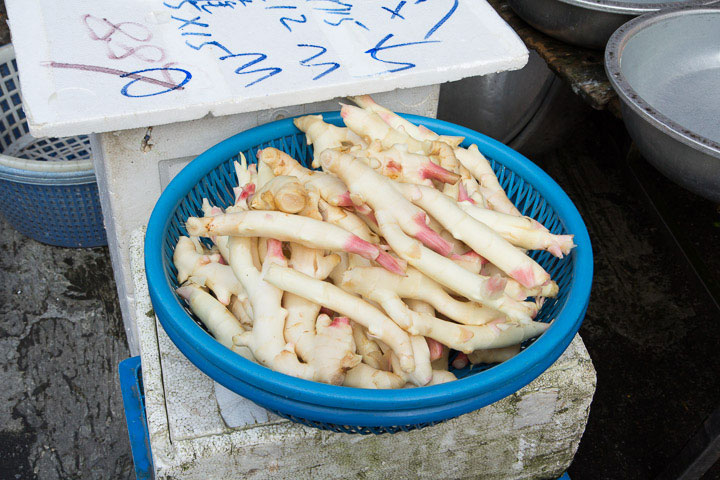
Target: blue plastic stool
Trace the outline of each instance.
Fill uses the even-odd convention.
[[[145,409],[140,356],[135,356],[120,362],[118,369],[128,431],[135,470],[137,480],[150,480],[154,479],[154,474]]]

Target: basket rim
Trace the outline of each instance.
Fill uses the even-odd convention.
[[[184,353],[204,372],[208,364],[232,378],[254,386],[268,393],[311,404],[337,408],[341,405],[352,405],[354,409],[365,411],[391,411],[432,407],[465,400],[493,391],[504,392],[495,401],[514,392],[534,379],[560,356],[579,329],[590,294],[593,268],[593,257],[589,235],[577,208],[557,183],[541,169],[525,157],[497,141],[470,129],[439,120],[415,115],[402,114],[409,120],[446,135],[465,136],[466,142],[477,143],[482,152],[516,173],[533,186],[552,207],[567,230],[575,235],[574,263],[567,302],[546,332],[515,357],[492,368],[471,376],[444,384],[420,388],[393,390],[373,390],[329,385],[288,376],[245,359],[220,344],[188,315],[170,286],[162,259],[164,238],[173,214],[183,199],[197,183],[218,165],[247,147],[239,145],[256,145],[272,138],[300,133],[292,123],[293,117],[269,123],[239,133],[208,149],[187,165],[168,185],[156,204],[149,221],[145,242],[145,264],[149,290],[157,317],[176,343],[185,343],[193,352]],[[341,115],[336,111],[320,113],[326,121],[337,124]],[[515,389],[521,377],[522,385]]]
[[[84,172],[93,170],[93,162],[91,159],[83,160],[72,160],[52,161],[22,158],[4,154],[0,154],[0,167],[4,167],[27,172],[55,173],[60,172]]]
[[[39,170],[16,168],[3,164],[1,157],[0,159],[0,180],[2,180],[33,185],[47,185],[51,186],[68,185],[76,185],[92,183],[96,183],[96,176],[91,162],[88,169],[76,169],[65,170],[61,169],[53,170]],[[45,163],[41,161],[35,161],[38,163]]]
[[[87,160],[44,161],[42,160],[28,159],[0,153],[0,167],[4,167],[20,171],[29,171],[53,173],[62,172],[85,172],[93,169],[93,163],[91,159]],[[12,42],[0,47],[0,63],[7,63],[15,59],[15,51]],[[26,134],[36,141],[49,137],[33,137],[32,135]],[[23,95],[18,83],[17,91],[20,96],[22,101]],[[18,70],[15,75],[19,81],[19,71]]]

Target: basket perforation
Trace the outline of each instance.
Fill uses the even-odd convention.
[[[546,202],[543,198],[541,200],[535,203],[530,211],[528,216],[536,219],[536,220],[544,225],[547,220],[547,218],[552,216],[548,210]]]
[[[277,415],[297,423],[324,430],[340,433],[367,435],[375,435],[387,433],[392,434],[403,432],[408,432],[430,426],[437,425],[445,421],[433,422],[427,422],[411,425],[407,425],[387,427],[369,427],[331,424],[323,422],[314,421],[276,411],[272,411]]]
[[[230,200],[230,195],[228,194],[228,190],[225,186],[225,182],[221,180],[222,172],[215,169],[209,176],[208,182],[212,185],[219,185],[225,188],[217,188],[217,187],[212,190],[212,195],[211,202],[216,205],[225,206],[229,204]]]

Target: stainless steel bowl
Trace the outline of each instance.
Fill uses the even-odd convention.
[[[588,109],[582,100],[571,91],[569,87],[550,70],[545,62],[536,52],[531,50],[528,62],[522,69],[463,79],[441,85],[437,118],[466,126],[489,136],[532,158],[555,148],[565,139]]]
[[[591,48],[602,49],[614,31],[629,20],[641,14],[682,5],[707,5],[718,0],[678,0],[674,1],[638,0],[631,1],[619,0],[508,0],[508,3],[515,12],[529,24],[548,35],[571,44]]]
[[[621,101],[623,117],[628,130],[644,157],[666,176],[687,189],[712,200],[720,202],[720,8],[677,8],[639,17],[629,22],[615,32],[608,43],[605,55],[606,72]]]

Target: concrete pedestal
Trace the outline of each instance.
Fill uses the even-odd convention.
[[[148,422],[156,479],[299,479],[363,478],[394,479],[417,478],[549,479],[559,477],[571,463],[584,431],[596,382],[595,371],[581,338],[577,335],[564,354],[542,375],[518,392],[489,406],[436,426],[406,433],[364,436],[333,433],[310,428],[281,419],[238,397],[234,408],[245,409],[244,426],[229,425],[225,418],[238,416],[228,414],[228,392],[198,370],[173,345],[156,319],[150,302],[144,270],[142,230],[135,230],[129,242],[129,257],[135,294],[135,314],[139,335]]]

